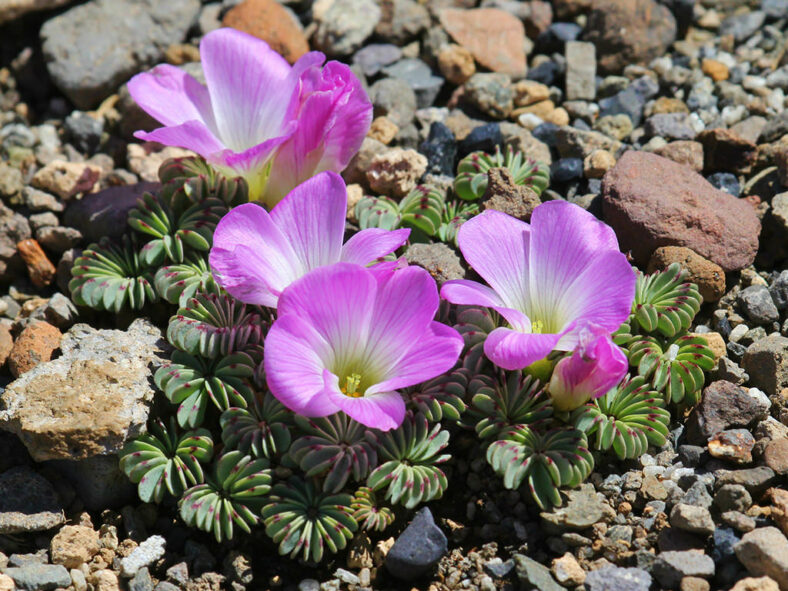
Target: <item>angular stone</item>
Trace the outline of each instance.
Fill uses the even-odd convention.
[[[726,286],[725,272],[720,266],[702,257],[689,248],[672,246],[664,246],[656,249],[650,259],[648,266],[648,272],[666,269],[671,263],[678,262],[688,272],[690,281],[697,284],[700,293],[705,303],[719,300],[725,292]]]
[[[564,506],[555,508],[549,512],[539,513],[542,519],[563,529],[583,529],[610,518],[612,510],[601,493],[596,493],[592,484],[586,484],[575,490],[566,490],[568,501]]]
[[[742,464],[750,463],[752,460],[752,450],[755,444],[755,440],[751,433],[745,429],[735,429],[722,431],[713,436],[708,442],[708,449],[712,457],[728,460]]]
[[[523,221],[529,221],[533,211],[541,202],[538,195],[529,187],[515,184],[514,179],[510,171],[505,168],[493,168],[488,171],[488,181],[487,188],[480,202],[480,210],[484,211],[490,209],[500,211]]]
[[[712,534],[715,528],[714,522],[708,509],[701,507],[680,503],[674,506],[670,515],[670,522],[672,526],[678,529],[703,536],[708,536]]]
[[[31,564],[16,568],[6,568],[3,573],[12,578],[18,589],[22,589],[28,591],[47,591],[59,588],[68,588],[71,584],[71,578],[67,569],[61,565],[34,564]]]
[[[49,530],[65,523],[65,515],[57,493],[50,482],[29,467],[19,466],[10,469],[0,475],[0,534],[15,534]]]
[[[126,332],[113,330],[96,330],[84,324],[74,326],[61,341],[61,356],[53,361],[42,363],[10,384],[0,398],[0,428],[13,432],[24,442],[34,460],[39,461],[55,459],[81,459],[118,452],[127,440],[143,431],[148,417],[148,407],[154,395],[151,385],[152,365],[160,364],[161,360],[157,355],[164,347],[159,330],[145,320],[139,319],[134,321]]]
[[[517,576],[520,582],[522,588],[534,588],[543,591],[563,591],[564,588],[555,581],[547,567],[532,559],[522,554],[515,554],[514,558]]]
[[[151,192],[155,191],[160,187],[159,183],[142,182],[137,184],[111,187],[98,192],[86,195],[81,199],[70,203],[64,214],[63,223],[67,226],[79,229],[88,241],[97,241],[104,236],[108,236],[112,238],[120,238],[127,229],[126,221],[129,211],[135,207],[139,198],[147,191]]]
[[[605,74],[619,73],[626,66],[632,64],[640,64],[644,65],[654,58],[662,56],[676,37],[677,31],[675,18],[667,7],[652,0],[593,0],[584,35],[584,40],[594,43],[597,49],[599,68]]]
[[[565,79],[566,99],[571,100],[593,100],[596,95],[596,48],[592,43],[575,41],[568,41],[565,46],[565,53],[567,64]]]
[[[523,77],[527,70],[525,48],[524,50],[525,32],[523,24],[517,17],[505,11],[493,8],[483,8],[468,10],[448,8],[440,13],[440,23],[453,39],[459,44],[469,50],[479,64],[495,72],[504,73],[516,77]]]
[[[764,463],[778,475],[784,475],[788,474],[788,438],[783,438],[770,441],[764,449],[763,458]]]
[[[420,266],[429,272],[440,288],[446,281],[465,278],[465,273],[460,260],[455,250],[442,243],[414,243],[408,247],[404,256],[409,264]]]
[[[564,158],[579,158],[584,159],[596,150],[601,149],[605,150],[615,155],[622,146],[620,142],[596,131],[588,131],[566,126],[559,128],[556,135],[558,153]]]
[[[316,48],[332,56],[343,56],[351,54],[362,46],[364,41],[372,34],[382,15],[381,9],[374,0],[331,0],[326,11],[314,15],[314,19],[317,24],[317,28],[311,40]]]
[[[782,590],[788,589],[788,539],[779,529],[770,526],[755,529],[751,532],[746,533],[735,547],[736,556],[752,575],[759,576],[768,576],[775,580]]]
[[[410,524],[398,537],[391,549],[386,556],[385,563],[387,570],[396,578],[406,581],[411,581],[430,571],[446,552],[448,542],[446,536],[435,523],[429,508],[423,507],[414,517]]]
[[[737,302],[744,313],[749,319],[757,325],[766,325],[779,320],[779,313],[766,286],[757,284],[744,288],[737,296]]]
[[[712,558],[700,552],[689,550],[687,551],[675,551],[661,552],[654,563],[652,573],[659,583],[667,588],[677,588],[683,577],[688,576],[696,576],[704,578],[713,576],[715,572],[715,566]]]
[[[745,427],[766,417],[769,409],[759,397],[751,395],[748,389],[723,380],[719,380],[711,384],[704,389],[701,401],[693,410],[687,422],[687,438],[690,443],[701,446],[705,445],[710,437],[731,427]]]
[[[742,367],[749,373],[752,384],[764,390],[767,394],[776,395],[788,386],[788,339],[778,334],[772,334],[751,344],[747,349],[742,359]]]
[[[586,591],[649,591],[652,584],[652,577],[648,572],[640,568],[625,568],[613,566],[605,566],[605,567],[589,572],[586,577],[585,584]]]
[[[89,109],[118,89],[120,85],[142,69],[161,61],[168,46],[181,41],[199,16],[200,0],[171,0],[167,2],[156,0],[91,0],[47,21],[41,28],[42,49],[49,73],[54,83],[80,109]]]
[[[722,471],[717,477],[716,486],[721,487],[727,484],[739,484],[745,487],[750,494],[757,496],[767,489],[775,480],[776,476],[773,470],[766,466],[758,466],[758,467],[740,470]]]
[[[741,137],[731,130],[715,128],[702,131],[695,139],[704,146],[704,160],[706,172],[724,171],[745,174],[749,173],[755,163],[757,155],[757,146],[752,142]]]
[[[611,225],[618,236],[622,250],[631,250],[636,263],[645,265],[652,252],[659,246],[685,246],[722,267],[726,272],[741,269],[751,264],[757,251],[760,222],[753,207],[748,202],[716,189],[701,176],[688,168],[665,158],[650,153],[630,151],[625,153],[603,179],[603,210],[605,221]]]
[[[90,560],[99,550],[99,533],[90,527],[75,525],[69,525],[62,528],[52,539],[50,545],[50,554],[53,564],[61,564],[67,568],[79,568]]]

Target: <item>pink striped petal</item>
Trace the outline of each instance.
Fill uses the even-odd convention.
[[[327,399],[352,419],[368,427],[385,431],[397,428],[403,421],[406,410],[405,404],[399,392],[384,392],[357,397],[347,396],[340,391],[338,377],[327,370],[323,373],[325,386],[324,393]]]
[[[411,229],[400,229],[389,231],[377,228],[369,228],[356,233],[346,242],[342,248],[340,260],[365,266],[401,247],[407,241]]]
[[[550,354],[560,339],[561,334],[527,334],[507,328],[496,328],[487,337],[484,343],[484,350],[487,357],[496,365],[507,370],[513,370],[522,369],[546,357]]]

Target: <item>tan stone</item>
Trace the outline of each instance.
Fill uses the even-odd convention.
[[[192,44],[184,43],[176,43],[169,45],[165,52],[165,61],[170,64],[178,66],[187,63],[200,61],[200,53],[198,48]]]
[[[89,527],[74,525],[69,525],[63,527],[52,539],[50,545],[50,555],[52,563],[62,565],[69,569],[78,568],[83,564],[89,562],[99,550],[99,533]]]
[[[701,577],[688,576],[682,578],[680,585],[680,591],[710,591],[710,583]]]
[[[702,61],[702,71],[709,76],[715,81],[720,81],[727,80],[729,76],[729,70],[727,66],[721,62],[710,58],[704,58]]]
[[[426,157],[414,150],[410,149],[394,148],[373,158],[366,173],[367,180],[373,191],[398,199],[402,198],[415,188],[418,181],[425,172],[428,164]]]
[[[59,348],[62,335],[59,329],[44,321],[34,321],[25,328],[17,338],[8,357],[8,367],[14,377],[18,377],[32,369],[40,363],[49,361],[54,351]]]
[[[171,158],[176,158],[194,156],[195,154],[189,150],[171,146],[163,146],[153,143],[140,144],[130,143],[127,147],[127,159],[129,169],[140,177],[142,181],[158,182],[158,171],[160,166],[167,160]]]
[[[725,272],[720,266],[696,253],[691,249],[684,247],[672,246],[658,247],[653,253],[648,265],[649,272],[664,269],[674,262],[677,262],[688,271],[689,280],[697,284],[699,291],[705,302],[717,301],[725,292]]]
[[[771,577],[765,576],[760,577],[749,577],[739,580],[729,591],[780,591],[779,585]]]
[[[615,165],[616,161],[615,157],[607,151],[599,149],[594,151],[584,159],[584,174],[586,178],[602,178],[607,171]]]
[[[476,71],[475,61],[470,51],[459,45],[453,44],[449,44],[440,49],[438,56],[438,66],[441,73],[447,80],[456,85],[461,85],[471,77]]]
[[[0,368],[4,365],[13,347],[13,338],[8,327],[4,324],[0,324]]]
[[[388,145],[396,136],[399,131],[399,127],[391,120],[384,116],[379,116],[372,121],[370,128],[367,134],[368,137],[379,141],[385,145]]]
[[[676,140],[654,150],[654,153],[674,161],[681,164],[685,164],[697,172],[702,172],[704,165],[704,154],[703,145],[699,142],[688,140]]]
[[[493,210],[500,211],[523,221],[529,221],[533,211],[541,202],[538,195],[530,187],[515,184],[512,174],[507,168],[491,168],[488,173],[488,185],[480,201],[480,211]]]
[[[567,552],[561,557],[553,560],[551,569],[557,581],[564,586],[576,586],[584,584],[586,573],[572,554]]]
[[[69,162],[61,160],[54,160],[36,172],[32,180],[32,186],[50,192],[65,200],[69,200],[79,193],[91,192],[96,188],[101,172],[100,167],[82,162]]]
[[[767,497],[772,501],[771,512],[771,517],[786,536],[788,536],[788,491],[781,488],[772,488],[767,491]]]
[[[359,201],[364,197],[364,193],[363,188],[358,184],[354,183],[347,186],[347,193],[348,197],[347,204],[347,211],[346,218],[352,223],[357,223],[357,219],[355,213],[355,208]]]
[[[250,34],[268,43],[271,48],[292,64],[309,51],[309,45],[299,22],[280,4],[274,0],[245,0],[229,10],[223,18],[222,24]]]
[[[569,114],[567,112],[563,107],[558,107],[544,117],[544,121],[560,126],[568,125],[570,120]]]
[[[517,119],[521,114],[528,113],[534,114],[544,120],[548,116],[555,110],[555,104],[550,99],[531,104],[527,106],[518,108],[512,111],[512,118]]]
[[[687,333],[693,337],[702,337],[707,341],[709,349],[713,352],[715,365],[719,360],[719,359],[727,354],[726,344],[721,334],[717,332],[710,332],[706,333]]]
[[[43,10],[51,10],[69,4],[73,0],[3,0],[0,3],[0,25],[14,20],[28,13]]]
[[[96,330],[84,324],[75,325],[60,341],[58,329],[41,322],[31,324],[21,334],[14,346],[15,350],[36,339],[25,338],[25,333],[38,326],[51,333],[49,349],[55,349],[59,340],[62,356],[46,363],[42,363],[7,386],[2,396],[3,406],[0,412],[0,428],[14,433],[22,440],[35,462],[56,459],[79,460],[94,456],[117,453],[129,438],[136,436],[144,429],[154,391],[151,386],[151,365],[160,365],[161,332],[145,320],[137,319],[131,325],[128,331]]]
[[[95,591],[120,591],[118,576],[112,571],[108,569],[103,569],[92,573],[90,578],[93,584]]]
[[[550,95],[549,87],[541,83],[530,80],[521,80],[514,84],[512,88],[514,92],[514,103],[515,107],[522,107],[526,106],[549,99]]]
[[[683,101],[674,97],[664,97],[664,96],[656,99],[647,114],[648,115],[674,113],[689,113],[689,109]]]
[[[0,591],[14,591],[16,588],[14,580],[9,576],[5,574],[0,574]]]

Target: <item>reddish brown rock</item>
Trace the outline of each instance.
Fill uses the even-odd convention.
[[[784,534],[788,535],[788,491],[781,488],[772,488],[767,491],[767,497],[772,501],[772,508],[771,516],[783,532]]]
[[[502,10],[491,8],[482,8],[469,10],[447,9],[441,12],[440,22],[452,38],[458,43],[470,51],[478,63],[495,72],[505,73],[520,78],[527,72],[525,49],[524,51],[525,32],[523,24],[518,18]]]
[[[653,250],[661,246],[685,246],[722,267],[726,272],[739,270],[751,264],[756,256],[761,225],[752,205],[714,187],[700,175],[685,166],[655,154],[631,151],[625,153],[604,177],[602,186],[604,220],[615,229],[623,251],[631,250],[636,263],[646,265]]]
[[[274,0],[245,0],[229,10],[223,19],[222,24],[247,33],[265,41],[276,51],[292,64],[309,50],[309,45],[305,36],[299,25],[283,6]]]
[[[763,462],[777,474],[782,475],[788,474],[788,439],[781,438],[770,441],[766,446],[763,456]]]
[[[689,280],[698,285],[699,291],[705,302],[717,301],[725,294],[726,282],[725,273],[720,266],[702,257],[689,248],[668,246],[656,249],[651,257],[648,267],[648,273],[664,269],[674,262],[678,263],[689,272]]]
[[[54,265],[48,258],[37,241],[33,238],[20,241],[17,245],[17,249],[21,257],[26,264],[31,281],[36,287],[44,287],[52,283],[56,272]]]
[[[752,423],[765,417],[768,413],[768,408],[764,408],[758,399],[750,395],[747,389],[727,381],[719,380],[714,382],[705,388],[700,403],[692,411],[687,422],[687,439],[689,443],[696,445],[705,445],[709,438],[732,427],[745,427]]]
[[[707,172],[721,171],[748,174],[757,159],[757,148],[756,144],[739,136],[734,132],[727,129],[718,128],[705,130],[696,136],[696,140],[703,145],[704,153],[704,167]]]
[[[669,9],[653,0],[593,0],[584,35],[584,40],[592,42],[596,45],[599,70],[605,75],[620,72],[626,66],[633,63],[644,65],[654,58],[662,56],[676,37],[677,29],[675,19]]]
[[[62,335],[59,329],[48,323],[41,321],[34,321],[23,330],[14,343],[8,359],[9,369],[14,377],[18,377],[33,368],[40,363],[48,361],[52,358],[52,354],[59,348]]]

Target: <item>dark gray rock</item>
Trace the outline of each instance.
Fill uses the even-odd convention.
[[[709,438],[718,433],[731,427],[745,427],[764,418],[768,413],[769,407],[761,397],[750,393],[749,389],[721,380],[712,383],[704,389],[701,401],[693,410],[688,420],[687,427],[687,439],[690,444],[705,446]]]
[[[135,207],[139,198],[147,191],[152,192],[158,189],[159,183],[142,182],[134,185],[111,187],[95,193],[85,195],[82,199],[70,202],[63,218],[63,223],[67,226],[80,230],[87,241],[96,241],[105,236],[115,239],[119,238],[129,229],[126,222],[129,211]]]
[[[750,345],[747,349],[742,359],[742,367],[750,374],[751,383],[760,388],[770,395],[776,395],[784,388],[788,387],[788,338],[777,334],[773,334]]]
[[[83,237],[80,231],[74,228],[63,226],[46,226],[38,229],[35,234],[35,238],[44,248],[55,253],[60,254],[71,248],[76,246],[82,242]]]
[[[758,139],[758,144],[769,143],[779,140],[783,135],[788,134],[788,110],[784,110],[779,113],[771,117],[763,128]]]
[[[689,551],[674,551],[662,552],[657,556],[653,568],[652,573],[659,583],[665,587],[673,589],[678,587],[683,577],[692,576],[706,578],[713,576],[715,572],[715,566],[713,560],[708,556],[698,552]]]
[[[200,8],[200,0],[173,0],[165,3],[155,0],[93,0],[75,7],[47,21],[41,28],[42,49],[49,73],[56,86],[80,109],[89,109],[116,90],[119,85],[146,67],[161,62],[166,49],[170,44],[180,42],[197,19]]]
[[[752,285],[740,291],[737,297],[737,301],[744,314],[751,320],[759,325],[765,325],[779,320],[779,313],[767,287],[763,285]]]
[[[646,100],[631,86],[610,97],[602,99],[598,103],[600,108],[599,117],[611,115],[624,114],[630,118],[634,126],[639,125],[642,115]]]
[[[788,270],[783,270],[772,282],[769,287],[769,291],[772,300],[777,309],[782,311],[783,310],[788,309]]]
[[[744,486],[737,484],[727,484],[720,487],[715,494],[713,502],[716,509],[721,513],[728,511],[738,511],[743,513],[747,511],[752,504],[752,497]]]
[[[708,509],[712,504],[713,499],[708,493],[706,486],[701,480],[696,480],[681,498],[680,503]],[[702,451],[704,448],[698,448]],[[684,447],[691,447],[689,446],[681,446]]]
[[[28,467],[19,466],[6,471],[0,477],[0,534],[26,533],[47,530],[65,524],[65,517],[56,491],[48,480]]]
[[[403,46],[431,25],[429,12],[422,4],[412,0],[384,0],[381,4],[382,16],[375,29],[375,34],[383,40]]]
[[[652,583],[652,578],[650,574],[641,568],[624,568],[612,566],[608,566],[588,573],[584,584],[587,591],[648,591]]]
[[[514,559],[517,576],[520,582],[521,588],[527,589],[534,588],[543,591],[563,591],[564,588],[555,581],[547,567],[532,559],[522,554],[515,554]]]
[[[719,471],[719,473],[715,473],[716,479],[715,484],[718,488],[728,484],[739,484],[745,487],[751,495],[758,496],[766,490],[769,486],[775,482],[776,476],[773,470],[766,466],[759,466],[754,468],[726,471]]]
[[[514,93],[511,87],[509,75],[500,73],[476,73],[465,84],[465,90],[464,99],[470,104],[484,114],[495,119],[504,119],[509,115],[513,108]]]
[[[735,558],[734,551],[734,547],[740,540],[733,530],[729,528],[719,527],[714,533],[712,537],[713,548],[711,554],[713,560],[718,563]]]
[[[103,119],[99,119],[84,112],[78,111],[74,111],[64,120],[64,128],[67,140],[81,152],[91,154],[95,152],[99,145],[104,127]]]
[[[436,121],[432,123],[427,140],[420,145],[419,152],[426,156],[428,160],[428,167],[427,172],[433,174],[454,176],[455,168],[454,164],[457,152],[457,146],[455,137],[451,130],[444,124]]]
[[[19,241],[31,238],[31,230],[27,218],[0,203],[0,281],[8,281],[16,277],[23,270],[23,264],[21,258],[18,254],[16,245]]]
[[[428,507],[423,507],[414,517],[410,524],[399,536],[386,557],[385,564],[388,571],[396,578],[407,581],[413,581],[430,571],[447,551],[448,543],[446,536],[435,523],[432,515]]]
[[[153,583],[149,571],[147,567],[140,568],[133,578],[128,583],[129,591],[153,591]]]
[[[61,565],[31,564],[23,567],[5,569],[4,573],[12,578],[18,588],[30,591],[45,591],[58,588],[65,588],[71,586],[71,578],[67,569]]]

